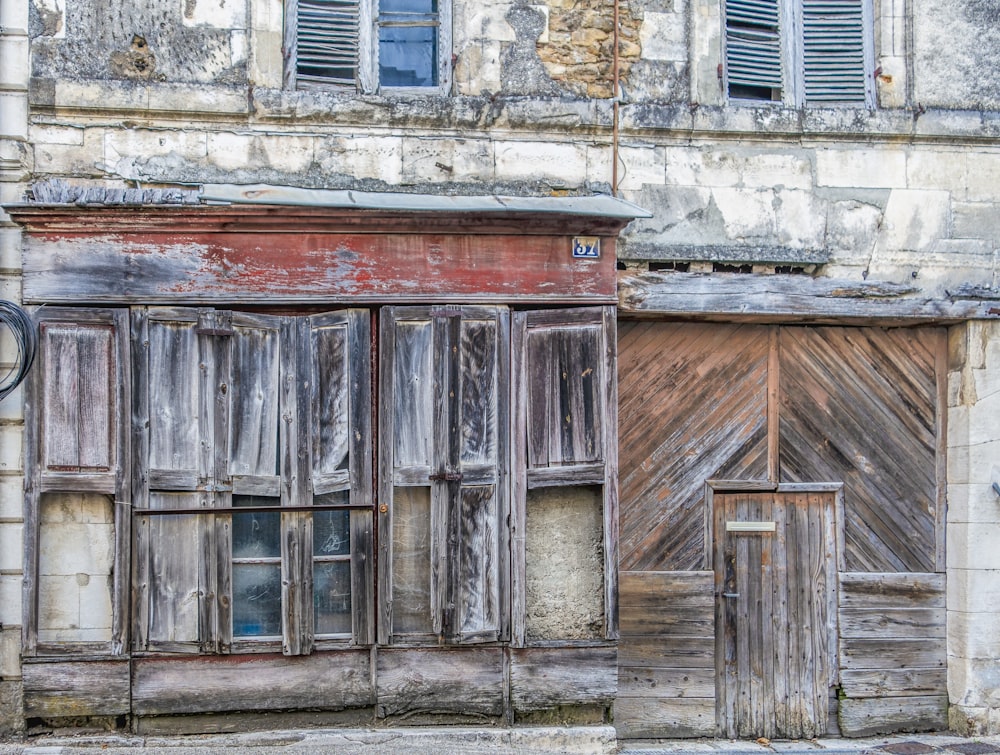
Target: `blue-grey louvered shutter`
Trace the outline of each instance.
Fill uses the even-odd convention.
[[[805,98],[806,103],[835,102],[865,102],[867,81],[865,60],[866,30],[863,0],[802,0],[803,55]]]
[[[296,46],[295,57],[296,85],[300,86],[313,84],[355,87],[358,79],[359,53],[359,0],[298,0],[295,16],[296,29],[295,42]]]
[[[780,94],[782,87],[782,61],[779,16],[779,0],[726,0],[725,7],[726,35],[726,72],[730,96],[760,99],[771,99],[774,92]]]

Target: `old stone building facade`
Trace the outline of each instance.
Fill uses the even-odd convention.
[[[262,705],[211,659],[224,654],[275,681],[280,711],[318,708],[356,723],[419,714],[444,720],[613,722],[620,736],[858,734],[920,727],[1000,734],[1000,14],[989,2],[914,0],[729,0],[445,0],[379,9],[376,0],[0,1],[0,297],[36,310],[49,344],[27,387],[0,405],[0,732],[64,721],[178,730],[194,714],[238,717]],[[317,446],[301,468],[262,440],[253,451],[271,470],[235,472],[242,438],[208,396],[158,388],[171,360],[193,359],[175,385],[263,363],[274,333],[273,392],[302,409],[302,387],[344,370],[316,425],[364,404],[337,432],[357,438],[349,451]],[[61,463],[46,410],[87,383],[62,362],[70,325],[89,329],[103,356],[109,461]],[[471,393],[493,408],[476,449],[441,443],[470,469],[414,451],[454,408],[410,413],[403,370],[441,385],[449,347],[492,377]],[[587,438],[569,432],[571,452],[541,460],[530,428],[547,389],[528,377],[570,365],[602,375],[602,390],[580,387]],[[165,572],[205,594],[258,568],[282,575],[274,626],[242,634],[224,601],[188,615]],[[391,525],[431,518],[431,496],[411,493],[418,469],[422,485],[495,490],[482,523],[464,527],[473,494],[436,530]],[[218,548],[225,566],[188,572],[158,552],[155,538]],[[247,504],[284,534],[261,552],[240,552],[237,507]],[[321,557],[304,495],[361,549]],[[351,582],[350,611],[290,594],[323,576]],[[486,534],[496,585],[444,544]],[[185,450],[229,445],[232,457],[182,483]],[[436,559],[426,606],[405,590],[421,578],[391,553]],[[157,439],[156,422],[188,411],[197,418],[180,441]],[[599,240],[604,257],[576,268],[568,242]],[[353,244],[351,233],[410,235],[410,246]],[[249,347],[185,353],[245,331]],[[334,365],[334,330],[362,350]],[[454,320],[421,352],[415,332]],[[206,494],[220,502],[216,520],[197,512]],[[539,678],[577,691],[559,696]],[[334,674],[349,684],[316,687]],[[800,709],[796,723],[774,711]]]

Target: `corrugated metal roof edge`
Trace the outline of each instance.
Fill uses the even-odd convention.
[[[530,212],[627,219],[652,218],[652,213],[629,201],[607,195],[531,197],[493,195],[453,196],[411,193],[375,192],[317,189],[269,185],[203,184],[200,193],[200,201],[216,203],[278,205],[340,208],[408,212]]]

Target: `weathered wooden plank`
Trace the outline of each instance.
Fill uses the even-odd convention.
[[[943,695],[947,693],[947,671],[944,667],[915,669],[844,669],[840,671],[841,688],[845,697],[856,698]]]
[[[529,711],[564,705],[599,705],[610,706],[616,696],[618,685],[617,649],[611,645],[598,647],[540,648],[510,649],[510,693],[515,711]]]
[[[944,639],[946,635],[945,609],[940,608],[885,609],[878,608],[842,608],[839,613],[840,636],[847,638],[868,638],[877,636],[883,638]]]
[[[24,689],[24,716],[30,718],[48,718],[98,716],[116,716],[128,714],[130,702],[129,665],[127,661],[61,661],[53,662],[26,663],[21,666]]]
[[[931,641],[924,639],[874,639],[840,638],[840,661],[842,669],[896,669],[945,667],[946,663],[945,643],[941,640]]]
[[[710,636],[693,637],[675,636],[643,637],[626,637],[622,637],[619,649],[619,662],[621,666],[651,668],[715,668],[715,639]]]
[[[796,275],[765,275],[678,273],[623,273],[619,278],[619,307],[625,313],[692,315],[724,314],[737,317],[756,318],[763,316],[848,318],[855,321],[896,319],[905,320],[977,319],[987,317],[996,302],[971,299],[934,299],[921,295],[917,287],[901,284],[857,281]]]
[[[635,738],[671,738],[710,737],[716,734],[715,707],[715,698],[676,698],[660,699],[618,696],[614,705],[614,720],[618,736],[624,739]]]
[[[714,698],[716,690],[716,674],[713,668],[650,668],[620,667],[618,681],[619,695],[625,697],[644,697],[668,699],[673,698]]]
[[[175,215],[175,227],[165,231],[122,229],[117,233],[63,232],[54,235],[26,234],[24,256],[24,299],[29,302],[198,303],[259,302],[263,296],[271,303],[425,301],[490,301],[615,302],[616,274],[613,253],[594,260],[572,259],[572,238],[564,235],[505,235],[402,233],[338,233],[278,234],[272,229],[211,232],[181,227],[182,219]]]
[[[503,649],[495,647],[483,648],[468,647],[441,649],[404,649],[380,650],[377,660],[377,709],[379,717],[419,713],[452,713],[490,715],[500,715],[503,711]]]
[[[620,627],[623,634],[629,636],[678,635],[713,637],[715,625],[714,601],[704,599],[697,606],[670,606],[670,597],[665,597],[662,605],[642,608],[626,604],[622,605],[620,613]]]
[[[860,608],[882,609],[933,608],[944,608],[946,579],[945,574],[935,573],[892,573],[844,572],[839,575],[840,585],[840,609]]]
[[[668,601],[672,605],[695,606],[705,604],[706,598],[710,604],[714,599],[714,571],[621,571],[620,576],[621,605],[636,606],[662,605]]]
[[[948,695],[926,696],[855,699],[840,699],[839,704],[839,723],[842,735],[848,737],[863,737],[896,732],[940,731],[948,727]]]
[[[302,657],[264,656],[239,656],[174,659],[134,659],[133,665],[132,701],[136,715],[162,715],[205,712],[296,709],[309,708],[327,710],[373,705],[374,699],[371,677],[370,650],[341,650]]]

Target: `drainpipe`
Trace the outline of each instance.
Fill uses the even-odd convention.
[[[618,191],[619,130],[619,111],[620,107],[619,94],[619,22],[620,0],[614,0],[613,7],[613,62],[612,69],[613,97],[612,101],[613,107],[612,160],[612,195],[618,197]]]

